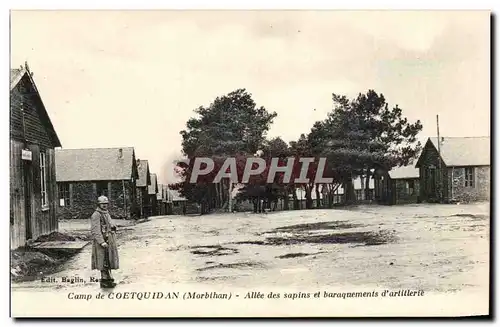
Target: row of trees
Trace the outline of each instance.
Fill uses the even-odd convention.
[[[285,165],[290,158],[309,157],[319,158],[323,157],[327,159],[324,176],[333,178],[333,183],[314,184],[318,161],[310,165],[306,175],[311,179],[309,183],[294,183],[301,169],[294,166],[293,175],[289,183],[283,183],[283,175],[278,174],[272,183],[267,183],[267,169],[242,188],[238,195],[238,199],[248,199],[254,201],[254,211],[261,211],[264,207],[275,208],[278,200],[283,199],[285,209],[291,196],[294,202],[293,208],[298,208],[295,189],[302,188],[305,192],[306,208],[312,208],[312,192],[316,192],[316,198],[319,206],[320,193],[324,194],[329,207],[333,206],[333,195],[341,185],[344,189],[344,202],[348,204],[355,200],[353,178],[362,177],[366,184],[365,191],[368,197],[368,181],[376,169],[389,170],[394,167],[408,164],[416,155],[421,146],[417,139],[417,135],[423,127],[419,120],[411,124],[402,114],[402,110],[397,106],[390,108],[383,95],[371,90],[352,99],[336,94],[332,94],[333,108],[324,120],[316,122],[308,134],[301,134],[298,140],[288,143],[279,137],[268,139],[266,136],[277,114],[256,105],[251,96],[244,88],[215,99],[208,107],[200,107],[195,110],[198,117],[189,119],[185,130],[181,131],[183,154],[187,159],[178,162],[178,172],[182,181],[169,186],[191,201],[200,204],[202,214],[217,209],[226,209],[231,206],[232,183],[225,179],[218,183],[211,183],[227,157],[237,157],[239,175],[246,159],[257,154],[269,163],[272,157],[280,157],[280,164]],[[195,157],[212,157],[216,167],[212,174],[206,175],[195,184],[189,183]]]

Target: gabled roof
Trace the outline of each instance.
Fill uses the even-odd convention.
[[[164,189],[163,186],[165,185],[161,184],[158,184],[158,192],[156,193],[158,202],[163,200],[163,195],[164,197],[163,193]]]
[[[411,165],[399,167],[395,167],[388,172],[391,179],[402,179],[419,178],[419,169],[414,166],[415,165],[409,164]]]
[[[150,174],[151,183],[152,184],[148,185],[148,193],[149,195],[153,195],[157,194],[158,190],[157,178],[156,174]]]
[[[489,166],[491,162],[490,153],[490,137],[441,137],[440,148],[441,156],[446,166],[481,166],[485,165]],[[438,139],[435,137],[430,137],[425,145],[424,149],[432,145],[438,151]],[[419,162],[418,161],[417,166],[418,168]]]
[[[145,187],[151,184],[151,182],[149,166],[148,160],[143,160],[137,159],[137,166],[139,178],[136,182],[136,187]]]
[[[29,82],[32,86],[36,94],[41,105],[39,109],[42,116],[45,116],[44,122],[48,125],[47,128],[52,132],[51,135],[53,138],[53,143],[55,147],[60,147],[62,146],[59,138],[50,119],[49,115],[44,105],[38,90],[35,83],[33,79],[32,72],[30,71],[27,62],[25,65],[18,68],[10,69],[10,92],[12,92],[16,86],[20,83],[23,78],[27,78]]]
[[[10,69],[10,90],[12,91],[14,88],[20,81],[25,73],[27,72],[25,68],[23,67],[20,68]]]
[[[134,147],[125,147],[121,148],[98,148],[76,149],[55,149],[56,177],[56,182],[84,181],[115,180],[128,180],[132,178],[134,173],[133,165],[135,164]]]
[[[162,185],[163,191],[162,203],[163,202],[169,202],[169,198],[168,185]]]

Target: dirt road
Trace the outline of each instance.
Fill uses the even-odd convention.
[[[309,210],[259,214],[227,214],[196,217],[167,216],[154,218],[149,222],[126,228],[119,233],[120,269],[114,276],[124,284],[187,283],[220,283],[245,286],[268,284],[287,286],[294,285],[376,285],[391,288],[415,288],[443,292],[488,285],[489,233],[489,205],[484,203],[473,205],[447,205],[379,206],[362,206],[347,210]],[[89,270],[91,247],[87,246],[81,253],[67,263],[54,277],[79,277],[88,280],[91,276],[98,277],[98,273]],[[32,288],[55,289],[74,287],[98,287],[91,283],[61,284],[36,281],[13,284],[13,290]]]

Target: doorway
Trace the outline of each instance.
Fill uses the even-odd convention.
[[[33,177],[32,166],[31,161],[27,161],[25,160],[23,164],[24,190],[25,217],[25,239],[27,240],[32,239],[33,235],[32,226],[32,211],[33,189]]]
[[[428,169],[428,175],[429,177],[427,186],[429,187],[427,189],[429,198],[436,199],[437,197],[437,176],[436,169],[432,167]]]

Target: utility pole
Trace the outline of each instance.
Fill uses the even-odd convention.
[[[438,194],[439,202],[441,203],[443,202],[442,193],[442,181],[441,160],[441,155],[440,146],[441,142],[439,128],[439,115],[436,115],[437,127],[438,148],[438,152],[439,156],[438,161],[438,171],[439,175],[438,180]]]

